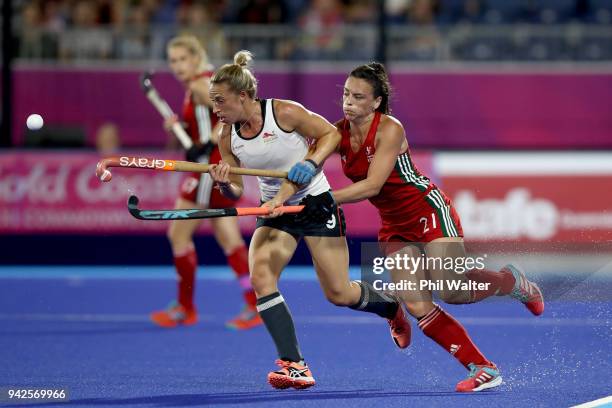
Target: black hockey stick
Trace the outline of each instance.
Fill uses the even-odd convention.
[[[139,200],[137,196],[131,195],[128,200],[128,209],[131,215],[136,218],[142,220],[178,220],[201,219],[222,217],[231,216],[260,215],[269,215],[269,210],[264,207],[245,207],[235,208],[213,209],[183,209],[161,210],[140,210],[138,207]],[[278,208],[284,213],[299,213],[303,208],[303,206],[283,206]]]

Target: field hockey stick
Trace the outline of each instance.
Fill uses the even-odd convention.
[[[153,72],[146,72],[141,75],[140,80],[141,86],[146,96],[165,120],[175,115],[173,111],[168,104],[159,94],[153,85],[152,80]],[[183,147],[187,150],[193,146],[193,143],[191,139],[179,122],[175,122],[172,126],[172,131]]]
[[[98,162],[96,169],[96,175],[101,181],[106,182],[111,180],[112,174],[108,168],[112,167],[135,168],[166,171],[195,172],[200,173],[204,173],[208,172],[210,168],[209,164],[189,162],[185,161],[161,159],[139,157],[127,156],[113,157],[103,159]],[[278,178],[287,178],[288,173],[281,171],[271,170],[251,169],[235,167],[230,167],[229,174],[245,175]]]
[[[270,210],[265,207],[245,207],[217,209],[184,209],[162,210],[142,210],[138,208],[139,199],[136,195],[131,195],[128,200],[128,209],[131,215],[136,218],[142,220],[180,220],[199,219],[214,218],[230,216],[265,215],[270,215]],[[300,212],[304,206],[283,206],[276,208],[284,214]]]

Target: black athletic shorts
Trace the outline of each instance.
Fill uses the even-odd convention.
[[[268,227],[280,230],[288,233],[297,239],[306,236],[340,237],[345,235],[346,224],[342,208],[334,205],[334,213],[327,221],[319,223],[308,221],[300,222],[296,221],[297,214],[285,214],[275,218],[257,218],[256,228],[263,227]]]

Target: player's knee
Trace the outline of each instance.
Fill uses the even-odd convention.
[[[175,231],[173,228],[169,228],[166,233],[166,236],[167,238],[171,243],[174,242],[176,235]]]
[[[469,291],[453,290],[444,290],[437,293],[440,300],[448,304],[462,304],[469,303],[470,295]]]
[[[252,267],[250,271],[250,282],[252,286],[256,293],[263,293],[269,288],[275,285],[276,281],[274,275],[270,269],[269,264],[260,256],[256,256],[252,263]]]
[[[226,254],[230,254],[237,250],[245,245],[244,241],[240,235],[234,236],[229,235],[225,236],[216,235],[216,240]]]
[[[175,247],[178,246],[184,246],[188,245],[191,241],[191,236],[183,232],[179,229],[170,227],[168,230],[166,235],[171,244]]]
[[[235,238],[230,240],[224,245],[222,245],[224,250],[228,253],[232,253],[239,249],[243,247],[245,247],[245,243],[242,237],[237,237]]]
[[[327,288],[325,291],[325,295],[328,301],[333,304],[337,306],[349,306],[351,302],[350,303],[350,298],[348,292],[343,288]]]
[[[414,317],[420,317],[426,315],[433,307],[431,302],[413,301],[411,302],[404,302],[405,307],[409,314]]]
[[[254,268],[250,274],[250,282],[253,289],[258,293],[263,291],[274,281],[270,272],[259,268]]]

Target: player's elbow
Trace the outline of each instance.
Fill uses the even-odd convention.
[[[382,186],[373,186],[370,191],[370,197],[375,196],[377,196],[380,192],[382,188]]]
[[[331,152],[335,151],[336,147],[338,146],[340,142],[342,137],[340,133],[334,129],[333,131],[327,132],[322,138],[322,142],[324,143],[317,143],[317,145],[324,145],[329,148],[331,155]]]
[[[338,131],[334,129],[333,133],[332,131],[331,139],[334,143],[335,147],[336,146],[341,142],[342,136]]]
[[[243,193],[243,189],[241,188],[236,188],[236,189],[232,191],[233,195],[231,198],[236,201],[237,201],[242,197]]]
[[[382,188],[383,184],[381,183],[373,182],[369,182],[366,187],[366,191],[365,191],[367,196],[366,198],[377,196],[380,192]]]

